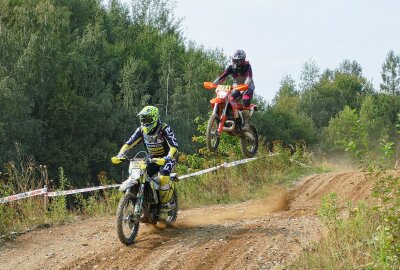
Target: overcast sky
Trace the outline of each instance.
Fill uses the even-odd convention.
[[[236,49],[242,49],[246,51],[249,60],[252,65],[257,94],[263,96],[267,101],[271,101],[279,88],[281,79],[287,74],[299,82],[301,68],[305,62],[311,59],[315,61],[322,70],[329,68],[334,69],[345,59],[357,61],[363,67],[363,75],[374,83],[375,88],[379,88],[381,67],[389,50],[394,50],[398,55],[400,51],[400,1],[392,0],[337,0],[333,1],[315,0],[247,0],[243,1],[233,0],[175,0],[176,4],[175,13],[176,17],[183,18],[182,29],[187,38],[210,49],[220,48],[229,56]]]

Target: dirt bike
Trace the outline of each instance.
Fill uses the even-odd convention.
[[[138,233],[140,223],[156,224],[161,221],[167,225],[171,225],[176,220],[178,212],[178,197],[176,187],[171,201],[171,209],[166,220],[160,220],[159,215],[160,210],[159,185],[158,175],[151,177],[147,175],[147,166],[151,163],[155,163],[162,159],[151,158],[146,152],[141,151],[132,158],[125,156],[124,158],[129,161],[129,177],[121,185],[119,190],[124,193],[123,197],[120,199],[117,211],[117,230],[119,239],[123,244],[128,245],[133,243]],[[178,181],[177,173],[173,173],[169,176],[171,181]],[[146,154],[144,158],[138,158],[142,153]]]
[[[207,90],[215,89],[216,97],[210,101],[213,111],[208,122],[206,134],[206,145],[208,150],[211,151],[216,152],[220,141],[220,137],[223,132],[227,132],[229,135],[240,137],[240,148],[243,155],[250,158],[255,156],[258,150],[258,134],[255,126],[250,123],[249,124],[248,128],[243,128],[244,121],[243,116],[243,110],[249,110],[249,119],[255,110],[257,110],[257,106],[252,103],[249,107],[245,107],[240,103],[232,103],[229,99],[233,90],[242,91],[246,91],[249,85],[243,84],[233,86],[229,85],[218,85],[211,82],[204,82],[204,88],[209,89]],[[234,118],[235,113],[239,115],[239,119]]]

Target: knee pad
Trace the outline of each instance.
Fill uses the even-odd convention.
[[[160,198],[160,202],[163,203],[168,203],[171,199],[173,195],[174,186],[172,182],[170,180],[170,176],[160,175],[160,182],[159,180],[160,188],[159,192]]]
[[[169,185],[170,181],[170,176],[166,175],[160,175],[159,179],[160,183],[160,186]]]

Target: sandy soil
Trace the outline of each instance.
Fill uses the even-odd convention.
[[[364,200],[370,197],[370,186],[362,173],[355,172],[335,174],[331,173],[314,175],[304,178],[292,191],[278,190],[269,198],[232,205],[204,207],[180,211],[179,216],[174,228],[162,228],[142,224],[136,243],[128,247],[121,244],[117,238],[115,226],[115,217],[107,217],[78,220],[72,223],[34,231],[20,236],[16,239],[2,244],[0,248],[0,269],[210,269],[280,269],[296,257],[313,242],[318,241],[323,229],[316,216],[321,196],[333,191],[337,192],[342,203],[348,199],[355,200]]]

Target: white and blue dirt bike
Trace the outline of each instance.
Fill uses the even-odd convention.
[[[125,159],[129,161],[129,177],[121,185],[119,190],[124,193],[123,197],[120,199],[117,211],[117,230],[119,239],[123,244],[128,245],[133,243],[138,233],[140,223],[156,224],[160,222],[170,225],[176,220],[178,212],[178,197],[176,187],[171,201],[171,209],[166,220],[159,220],[160,207],[159,188],[160,187],[158,173],[151,177],[147,175],[147,166],[151,163],[156,163],[160,159],[151,158],[145,151],[140,151],[132,158],[125,156]],[[170,175],[171,181],[179,181],[175,172]],[[137,157],[142,154],[146,156],[142,158]]]

